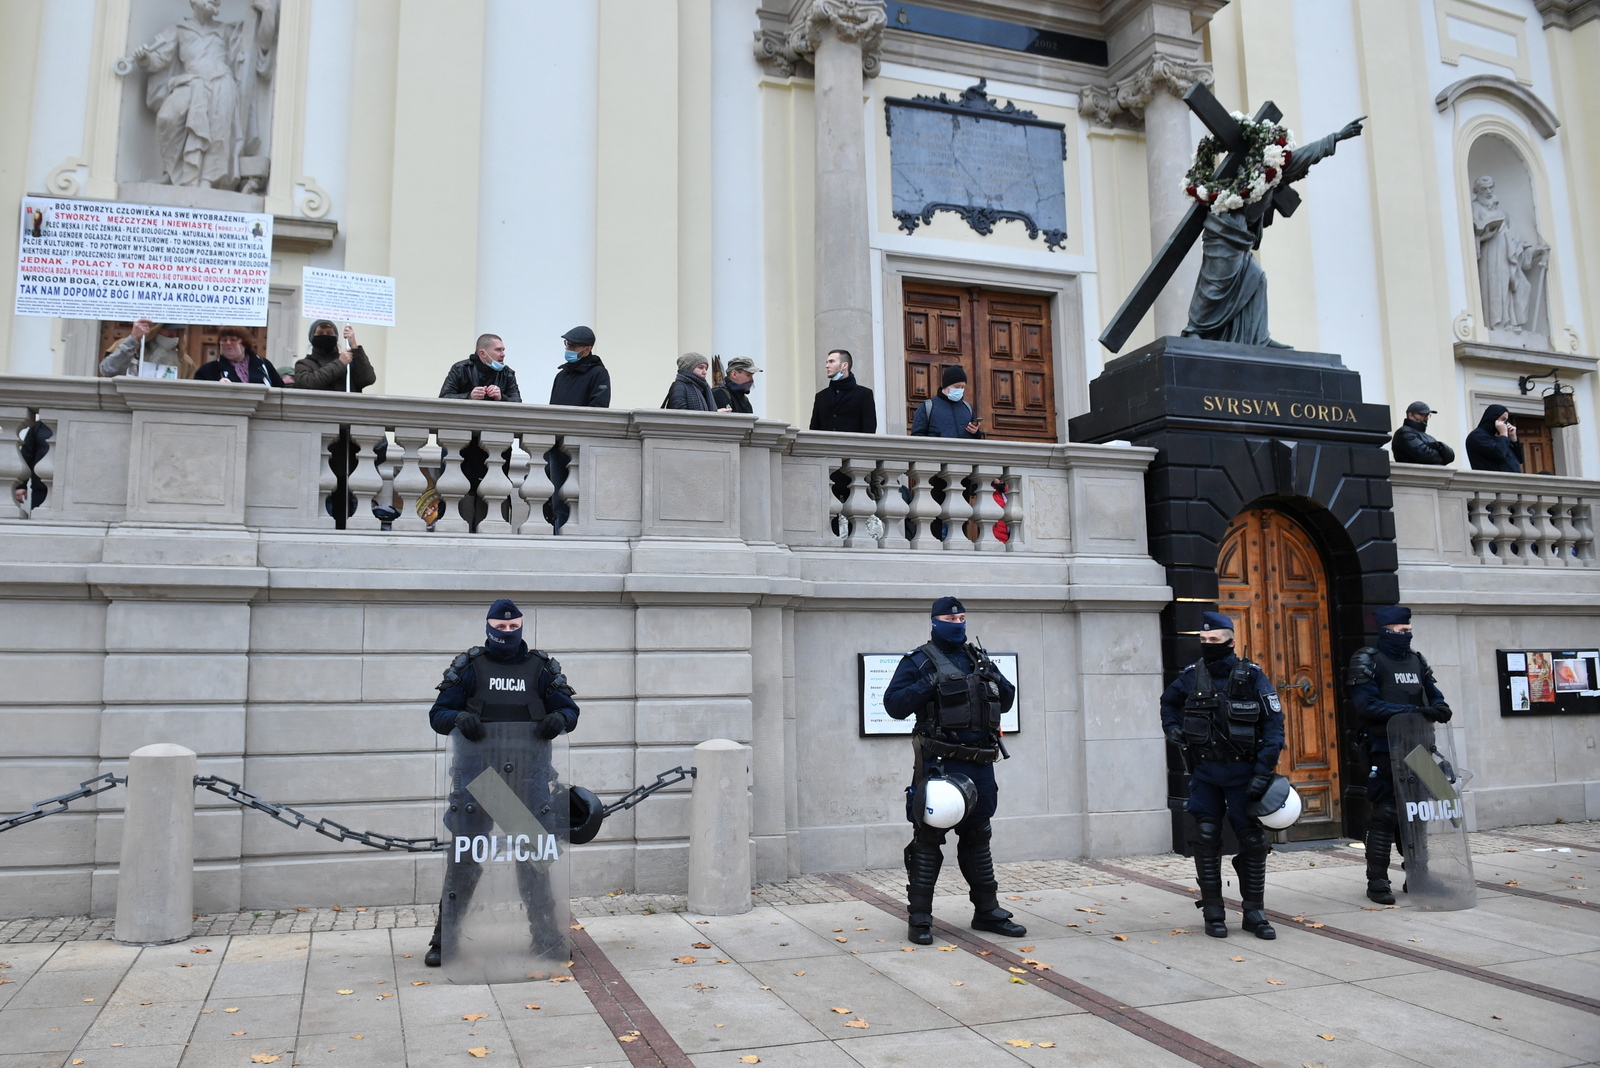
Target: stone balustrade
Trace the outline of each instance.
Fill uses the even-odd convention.
[[[1540,568],[1600,568],[1596,553],[1594,515],[1600,500],[1600,481],[1553,476],[1512,474],[1395,464],[1392,468],[1398,541],[1402,561],[1438,558],[1451,563]]]

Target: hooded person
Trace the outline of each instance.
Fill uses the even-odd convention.
[[[1469,432],[1464,445],[1471,469],[1518,473],[1523,471],[1524,452],[1522,443],[1517,440],[1517,429],[1511,422],[1509,410],[1503,405],[1491,404],[1486,408],[1476,428]]]
[[[718,408],[708,377],[710,365],[709,359],[698,353],[690,352],[681,355],[677,361],[677,374],[662,405],[664,409],[715,412]]]
[[[429,714],[430,727],[440,735],[457,736],[467,744],[457,746],[452,738],[452,775],[446,827],[456,836],[488,835],[493,822],[472,800],[465,788],[488,766],[482,751],[473,747],[489,736],[488,724],[528,724],[535,751],[577,727],[579,708],[559,662],[540,649],[530,649],[524,639],[524,613],[511,600],[502,598],[490,605],[485,622],[484,642],[456,656],[445,671]],[[424,962],[429,968],[441,965],[442,926],[448,910],[458,915],[467,905],[483,869],[477,863],[457,858],[447,868],[441,911]],[[549,887],[533,868],[518,864],[518,886],[527,909],[535,954],[554,948],[555,935],[538,924],[536,917],[550,917]],[[554,771],[540,778],[534,768],[535,792],[545,787]]]
[[[1222,890],[1223,817],[1232,824],[1240,849],[1233,861],[1243,905],[1242,928],[1263,940],[1277,937],[1264,911],[1266,859],[1271,847],[1265,828],[1248,811],[1271,787],[1285,736],[1281,703],[1271,683],[1256,665],[1235,653],[1233,620],[1217,611],[1203,612],[1199,633],[1201,659],[1184,669],[1160,697],[1162,733],[1185,755],[1185,765],[1191,769],[1186,810],[1194,819],[1195,829],[1191,838],[1205,932],[1212,937],[1228,937]]]
[[[375,371],[366,353],[356,340],[353,326],[344,327],[345,349],[341,351],[337,326],[329,320],[319,319],[313,322],[308,332],[310,353],[295,364],[292,380],[286,379],[286,384],[299,389],[358,393],[376,382]]]
[[[1370,808],[1366,838],[1367,898],[1379,904],[1395,903],[1388,872],[1399,826],[1388,732],[1389,719],[1405,713],[1419,713],[1438,724],[1450,721],[1453,712],[1445,701],[1426,658],[1412,647],[1411,609],[1401,606],[1385,606],[1374,611],[1373,620],[1377,630],[1376,643],[1358,649],[1351,659],[1347,679],[1352,704],[1360,717],[1360,733],[1368,751],[1370,772],[1365,788]]]
[[[609,408],[611,400],[611,386],[609,373],[598,355],[594,354],[595,335],[590,327],[578,326],[562,335],[563,359],[555,374],[551,389],[549,405]]]
[[[907,817],[913,826],[912,839],[903,852],[908,878],[908,937],[915,945],[932,943],[932,904],[947,832],[953,828],[957,836],[957,860],[974,909],[973,929],[1018,938],[1027,933],[1000,904],[991,848],[992,823],[999,799],[993,764],[1002,756],[1001,717],[1014,705],[1015,689],[981,648],[967,639],[967,611],[958,599],[949,595],[934,602],[930,613],[930,641],[902,657],[883,697],[884,710],[895,720],[916,719],[912,735],[913,781],[906,794]],[[964,811],[942,812],[928,798],[934,779],[955,787],[965,799]]]

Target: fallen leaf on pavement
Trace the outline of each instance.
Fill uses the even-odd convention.
[[[414,981],[410,984],[414,986],[429,985],[429,981],[427,981]]]
[[[838,1014],[849,1015],[854,1011],[848,1008],[833,1006],[835,1007],[831,1007],[831,1011]]]
[[[531,1010],[537,1010],[541,1008],[541,1006],[537,1004],[533,1003],[525,1004],[525,1008]]]
[[[1514,880],[1509,880],[1504,884],[1511,887],[1515,887],[1520,885],[1520,881],[1513,879]]]
[[[1019,947],[1019,951],[1025,953],[1034,951],[1036,947],[1034,946],[1023,946]]]
[[[354,989],[341,989],[336,992],[341,995],[349,995],[354,993]]]
[[[1008,1039],[1005,1044],[1018,1048],[1031,1048],[1034,1044],[1032,1041],[1023,1039]]]
[[[395,996],[393,992],[386,992],[378,995],[377,1000],[380,1000],[393,997]]]
[[[937,947],[939,951],[948,952],[956,951],[957,947],[952,945],[943,946]]]
[[[696,963],[697,958],[693,956],[681,956],[674,959],[676,963],[685,964],[691,964]]]
[[[281,1059],[279,1055],[269,1054],[255,1054],[251,1056],[251,1062],[261,1064],[273,1063]]]
[[[858,1017],[855,1019],[845,1022],[844,1026],[856,1029],[868,1029],[870,1025],[863,1019]]]
[[[709,943],[701,942],[692,943],[692,948],[703,950],[712,948]]]
[[[570,982],[574,981],[574,978],[570,976],[557,976],[549,980],[549,982],[554,983]]]
[[[472,1013],[474,1014],[465,1014],[460,1017],[467,1022],[472,1022],[489,1017],[485,1014]]]
[[[1036,1044],[1040,1048],[1054,1048],[1056,1044],[1053,1042],[1040,1042]]]
[[[639,1036],[635,1034],[625,1034],[627,1035],[616,1036],[617,1041],[624,1043],[630,1043],[636,1040]]]
[[[1321,929],[1325,927],[1325,924],[1318,922],[1311,922],[1306,924],[1307,927],[1314,929]]]
[[[835,938],[835,942],[842,943],[847,943],[848,939],[844,936],[839,936]]]
[[[730,959],[721,958],[717,958],[715,963],[726,964],[731,963]]]
[[[570,925],[570,930],[584,930],[585,926],[579,923],[575,923]]]
[[[307,907],[296,907],[295,910],[297,912],[302,912],[302,913],[311,911],[311,909]]]
[[[1229,959],[1234,962],[1244,962],[1245,958],[1241,956],[1233,956]]]
[[[490,1051],[487,1047],[481,1046],[480,1047],[470,1048],[466,1051],[475,1058],[483,1058],[489,1055]]]
[[[1123,935],[1113,935],[1114,940],[1123,941],[1127,941],[1127,936]]]
[[[364,1039],[364,1034],[354,1034],[350,1036],[352,1039],[359,1040]]]
[[[190,952],[194,954],[205,954],[213,951],[208,947],[197,947],[191,949]]]
[[[1098,909],[1087,907],[1080,907],[1075,910],[1084,913],[1090,913],[1098,915],[1105,915]]]
[[[1324,1040],[1329,1041],[1334,1041],[1336,1036],[1331,1034],[1319,1034],[1318,1037]]]
[[[244,1031],[236,1031],[231,1033],[234,1037],[243,1036],[248,1033]]]
[[[1301,915],[1296,915],[1292,917],[1292,920],[1296,922],[1304,922],[1305,918],[1303,914]]]
[[[222,1010],[226,1013],[236,1013],[240,1011],[239,1007],[229,1007]]]
[[[759,1056],[751,1054],[740,1057],[741,1063],[752,1064],[760,1063],[761,1060]]]
[[[915,952],[915,947],[902,947],[902,952]]]
[[[343,910],[342,906],[335,905],[331,906],[331,910],[337,912],[342,912]]]
[[[1410,938],[1409,941],[1416,943],[1419,943],[1423,940],[1419,938]]]
[[[764,991],[770,991],[772,987],[763,985],[757,988]]]
[[[1266,982],[1272,985],[1284,985],[1284,981],[1268,978]]]
[[[1027,985],[1027,981],[1025,979],[1015,976],[1010,977],[1010,982],[1018,984]]]
[[[1008,971],[1019,974],[1026,974],[1026,969],[1016,967],[1008,967]]]
[[[952,981],[952,986],[964,986],[964,982],[960,981]]]
[[[841,927],[832,929],[835,932],[842,932],[844,928]]]
[[[855,931],[865,931],[870,929],[865,926],[855,927]]]
[[[1022,900],[1021,895],[1007,895],[1006,900]]]
[[[803,970],[793,973],[796,977],[803,976],[807,973]]]

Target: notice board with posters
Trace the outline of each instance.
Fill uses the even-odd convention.
[[[883,706],[883,695],[905,653],[877,654],[858,654],[860,707],[859,735],[863,737],[878,736],[909,736],[913,731],[914,719],[896,720],[889,716]],[[1014,653],[991,653],[990,657],[1007,680],[1016,688],[1018,681],[1018,656]],[[1019,709],[1021,698],[1020,689],[1011,709],[1001,716],[1001,730],[1006,736],[1020,733]]]
[[[1502,717],[1562,714],[1600,713],[1600,649],[1581,650],[1496,650],[1501,706]]]

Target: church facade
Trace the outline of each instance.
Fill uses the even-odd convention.
[[[1365,772],[1342,672],[1380,604],[1406,603],[1455,716],[1473,826],[1600,817],[1600,678],[1545,696],[1528,663],[1599,665],[1600,579],[1593,512],[1600,501],[1600,70],[1600,4],[1592,0],[920,0],[195,0],[27,0],[0,8],[0,201],[39,196],[272,214],[270,310],[256,347],[276,367],[306,355],[301,272],[315,267],[394,278],[397,325],[357,328],[378,382],[361,397],[97,377],[100,359],[129,324],[14,315],[0,334],[0,426],[9,442],[42,425],[51,449],[0,450],[0,469],[23,499],[0,520],[0,652],[21,682],[0,701],[0,811],[11,812],[109,769],[146,741],[177,741],[261,796],[396,834],[431,834],[445,768],[424,714],[440,670],[481,632],[481,608],[502,594],[527,606],[531,639],[566,663],[583,709],[572,775],[610,800],[719,736],[749,743],[757,877],[897,863],[909,747],[874,726],[869,664],[923,641],[927,601],[958,591],[988,648],[1017,655],[1020,733],[1002,773],[999,857],[1105,856],[1183,847],[1183,775],[1156,722],[1159,689],[1194,656],[1199,612],[1220,607],[1281,691],[1291,730],[1284,766],[1308,802],[1300,838],[1360,833]],[[1205,126],[1182,97],[1196,84],[1244,116],[1272,101],[1299,146],[1365,120],[1305,177],[1247,255],[1265,271],[1273,355],[1183,336],[1202,256],[1195,246],[1114,350],[1099,340],[1195,201],[1190,170]],[[436,859],[357,852],[220,804],[202,808],[200,907],[430,899],[439,886]],[[104,909],[114,893],[119,819],[112,793],[101,806],[0,837],[0,898],[20,913]],[[577,861],[575,892],[682,888],[687,797],[670,791],[613,822]],[[753,416],[659,412],[682,352],[756,360]],[[610,412],[543,407],[568,328],[590,325],[614,386]],[[439,401],[438,384],[484,331],[503,337],[525,406]],[[880,434],[869,438],[806,429],[832,348],[874,392]],[[932,441],[907,432],[948,366],[962,367],[986,441]],[[1507,408],[1522,437],[1524,473],[1470,471],[1461,443],[1493,404]],[[1415,400],[1459,459],[1443,468],[1392,463],[1388,437]],[[183,379],[216,353],[216,325],[182,324]],[[0,232],[0,270],[15,285],[20,229]],[[458,458],[473,447],[510,459],[476,476]],[[538,460],[553,449],[571,460],[559,485]],[[341,473],[329,449],[361,457]]]

